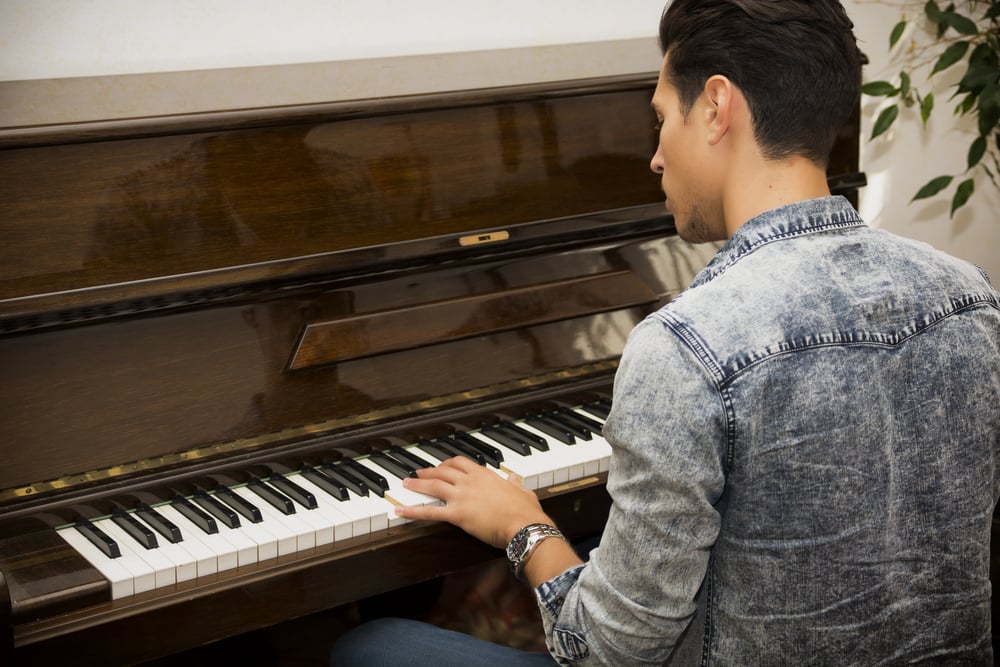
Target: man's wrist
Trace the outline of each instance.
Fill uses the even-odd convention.
[[[520,529],[511,539],[507,546],[506,553],[512,570],[517,578],[523,581],[523,571],[528,561],[538,546],[546,539],[553,538],[566,539],[562,533],[553,525],[546,523],[531,523]]]

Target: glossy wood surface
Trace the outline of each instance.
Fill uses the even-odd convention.
[[[268,111],[255,120],[241,117],[237,129],[186,130],[195,121],[179,122],[180,132],[153,121],[107,141],[78,140],[0,150],[0,269],[0,301],[26,296],[224,269],[364,248],[374,251],[368,262],[378,261],[378,247],[660,201],[657,181],[647,171],[654,133],[648,103],[652,84],[645,78],[619,81],[610,89],[581,84],[579,93],[552,95],[536,88],[469,94],[461,100],[442,95],[438,104],[462,105],[437,109],[433,99],[414,102],[417,109],[388,114],[376,108],[367,111],[333,105],[291,122]]]

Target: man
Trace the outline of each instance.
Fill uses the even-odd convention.
[[[924,662],[992,664],[988,535],[998,491],[997,450],[1000,431],[1000,299],[979,270],[933,250],[867,227],[844,198],[829,196],[824,167],[835,136],[858,102],[861,63],[851,23],[837,0],[674,0],[661,18],[662,71],[652,104],[660,123],[659,147],[652,161],[681,235],[690,241],[727,241],[686,292],[633,329],[615,379],[613,408],[603,432],[614,448],[608,486],[614,503],[600,545],[585,564],[553,528],[522,528],[551,522],[532,493],[469,462],[456,459],[424,472],[407,486],[442,499],[444,506],[399,509],[410,519],[449,521],[495,547],[508,548],[538,598],[550,655],[529,655],[424,626],[393,622],[364,626],[334,647],[334,665],[382,655],[388,664],[771,665],[867,665]]]

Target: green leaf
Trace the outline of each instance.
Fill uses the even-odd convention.
[[[931,75],[943,70],[958,62],[966,53],[969,47],[969,42],[965,41],[959,41],[948,47],[942,54],[932,69]]]
[[[893,96],[900,92],[894,85],[887,81],[873,81],[862,86],[862,92],[867,95],[872,96]]]
[[[958,91],[963,92],[971,91],[978,94],[987,86],[996,82],[998,77],[998,69],[1000,62],[997,58],[997,54],[988,46],[984,44],[978,44],[969,56],[967,69],[958,85]]]
[[[979,134],[984,138],[989,136],[1000,123],[1000,84],[996,81],[991,81],[983,88],[978,97],[977,102],[978,122]]]
[[[899,21],[893,28],[890,35],[889,48],[892,49],[901,37],[905,30],[907,25],[907,21]]]
[[[974,192],[975,187],[973,179],[969,179],[962,182],[958,187],[952,201],[951,216],[953,216],[957,210],[966,204]]]
[[[954,12],[950,11],[943,15],[944,22],[961,34],[968,35],[977,35],[979,31],[975,22],[967,17]]]
[[[934,97],[933,93],[928,93],[921,101],[920,109],[922,122],[925,126],[934,107]]]
[[[933,0],[929,0],[926,3],[924,8],[926,16],[935,23],[941,23],[943,19],[941,11],[938,4]]]
[[[875,138],[888,130],[899,115],[899,109],[898,105],[894,104],[881,111],[875,122],[870,140]]]
[[[925,184],[910,201],[914,201],[931,197],[937,194],[950,185],[953,179],[953,176],[940,176]]]
[[[971,169],[975,167],[980,161],[984,155],[987,148],[987,144],[986,137],[981,136],[974,140],[970,147],[968,155],[968,168]]]
[[[904,71],[900,73],[900,85],[899,90],[900,94],[903,98],[907,98],[909,96],[911,85],[911,78],[907,72]]]
[[[955,115],[965,115],[975,107],[977,96],[973,93],[968,93],[958,105],[956,105],[954,112]]]

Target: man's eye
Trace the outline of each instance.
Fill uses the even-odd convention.
[[[654,131],[658,132],[662,129],[663,125],[663,121],[662,120],[657,122],[654,126]]]

